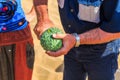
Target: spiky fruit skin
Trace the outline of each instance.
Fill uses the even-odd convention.
[[[44,50],[49,51],[55,51],[59,50],[62,46],[62,40],[61,39],[57,39],[52,37],[53,34],[62,34],[63,33],[62,30],[58,29],[60,28],[53,27],[51,28],[50,28],[43,32],[40,39],[40,43]]]

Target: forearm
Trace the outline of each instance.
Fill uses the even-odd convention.
[[[81,39],[80,42],[82,44],[97,44],[104,43],[114,40],[118,38],[120,38],[120,33],[109,33],[104,31],[99,28],[95,28],[97,29],[94,29],[79,35]]]
[[[33,0],[34,7],[36,12],[38,22],[39,21],[43,21],[47,19],[48,19],[48,10],[47,3],[48,5],[48,0]]]

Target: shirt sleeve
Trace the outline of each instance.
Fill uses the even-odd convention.
[[[118,0],[118,2],[115,10],[114,11],[112,16],[110,20],[108,21],[103,20],[105,21],[102,21],[102,23],[100,27],[101,29],[107,32],[116,33],[116,32],[120,32],[120,0]],[[109,10],[111,8],[107,9]],[[108,12],[109,12],[110,11],[108,11]]]

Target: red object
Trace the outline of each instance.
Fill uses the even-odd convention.
[[[16,51],[14,62],[14,72],[15,80],[33,80],[31,79],[32,77],[32,69],[31,69],[27,66],[26,57],[26,51],[25,53],[26,49],[25,51],[26,47],[26,44],[29,43],[33,44],[33,41],[29,25],[27,25],[29,26],[24,29],[19,31],[9,32],[4,33],[0,33],[0,46],[8,45],[12,44],[16,44],[16,48],[15,52]]]
[[[3,8],[3,11],[7,11],[8,9],[7,5],[6,7]]]
[[[26,62],[27,64],[26,59],[26,49],[25,51],[27,42],[25,41],[26,42],[18,43],[16,45],[16,53],[18,54],[15,54],[15,58],[14,62],[15,66],[14,64],[15,70],[15,80],[31,80],[32,76],[32,69],[28,68]]]

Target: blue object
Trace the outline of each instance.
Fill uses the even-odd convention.
[[[0,27],[0,34],[2,32],[6,32],[19,30],[23,29],[27,26],[25,25],[28,25],[28,23],[24,17],[23,19],[21,19],[13,23],[7,24]]]
[[[120,21],[119,23],[120,19],[120,11],[119,13],[120,7],[120,0],[113,0],[115,1],[109,0],[105,0],[101,10],[101,21],[100,28],[105,31],[108,32],[114,33],[119,32],[120,32]]]
[[[17,8],[17,3],[16,2],[8,1],[6,2],[0,2],[2,7],[0,9],[0,23],[8,21],[12,18]]]
[[[80,4],[83,4],[89,6],[96,6],[94,7],[99,6],[100,6],[103,0],[78,0],[79,5]]]
[[[65,64],[64,65],[64,76],[63,80],[85,80],[87,74],[88,72],[89,79],[92,80],[114,80],[114,74],[117,68],[117,57],[119,53],[120,41],[120,39],[118,39],[107,43],[91,45],[80,45],[79,47],[75,48],[73,48],[65,55],[64,60]],[[81,34],[95,28],[101,27],[104,30],[110,32],[120,32],[120,24],[117,22],[120,21],[120,16],[118,12],[116,12],[116,3],[118,3],[118,0],[104,0],[104,3],[102,3],[100,14],[101,16],[101,23],[98,24],[82,20],[79,20],[77,16],[79,11],[78,7],[79,5],[78,0],[65,0],[64,7],[62,8],[59,7],[60,16],[62,23],[64,29],[66,33],[76,33]],[[112,22],[112,24],[109,29],[108,27]],[[93,1],[95,0],[90,0]],[[104,24],[105,26],[103,26]],[[105,24],[106,22],[106,25]]]
[[[103,18],[102,23],[97,24],[95,23],[90,22],[81,20],[79,20],[77,16],[78,12],[79,8],[78,10],[78,5],[79,5],[77,1],[78,0],[65,0],[64,6],[65,7],[61,9],[60,7],[59,10],[60,14],[61,18],[60,16],[62,23],[63,27],[66,33],[76,33],[81,34],[92,29],[99,27],[106,31],[111,32],[120,32],[120,26],[119,22],[120,20],[120,16],[119,14],[115,12],[115,7],[114,9],[116,2],[117,4],[117,0],[113,1],[113,0],[104,0],[107,2],[105,2],[103,7],[102,5],[102,10],[104,10],[104,13],[100,14],[105,16],[100,16]],[[81,45],[79,49],[80,49],[81,54],[79,55],[83,55],[81,58],[84,57],[84,53],[85,52],[89,54],[97,54],[93,56],[95,57],[93,58],[98,57],[103,54],[103,53],[106,48],[107,43],[105,44],[101,44],[89,46],[90,45],[83,45],[83,46]],[[110,4],[113,3],[113,5],[109,5],[109,4],[110,3]],[[71,13],[71,9],[73,10]],[[113,13],[113,14],[110,13],[114,12]],[[108,25],[109,25],[111,26],[106,26]],[[96,51],[93,50],[96,49]],[[107,8],[109,7],[110,9]],[[100,52],[99,54],[97,53]],[[111,1],[109,2],[107,1]],[[111,17],[112,15],[112,19]],[[98,52],[97,50],[98,48]],[[85,55],[87,55],[86,53]],[[107,55],[109,55],[108,53]],[[106,25],[105,24],[106,22]],[[110,25],[111,24],[113,25]]]
[[[120,0],[119,0],[117,4],[116,12],[120,13]]]
[[[4,7],[3,6],[1,2],[0,4],[0,8]]]
[[[0,11],[1,15],[0,16],[1,20],[0,20],[0,29],[3,26],[8,24],[14,24],[15,22],[20,21],[21,19],[25,19],[25,15],[23,10],[22,7],[21,7],[22,5],[21,5],[21,0],[15,0],[16,2],[15,2],[16,3],[15,6],[12,6],[12,9],[14,9],[14,14],[13,15],[8,14],[3,11],[2,13]],[[13,30],[10,31],[22,30],[21,29],[24,29],[25,27],[27,27],[28,23],[27,21],[23,25],[19,26],[19,28],[18,27],[14,29],[13,29],[14,26],[11,26],[12,28],[11,29],[13,29]],[[7,2],[6,0],[0,0],[1,5],[2,3],[5,3],[4,5],[7,5],[6,2]],[[8,7],[8,11],[7,12],[11,12],[10,8]],[[9,1],[12,1],[12,0],[9,0]],[[4,7],[6,7],[4,6]],[[15,7],[15,6],[17,6]],[[5,28],[4,29],[5,30]],[[10,3],[11,4],[11,3]],[[8,4],[9,5],[9,4]],[[2,5],[1,6],[2,6]],[[11,17],[10,17],[11,16]],[[1,30],[1,29],[0,30]]]

